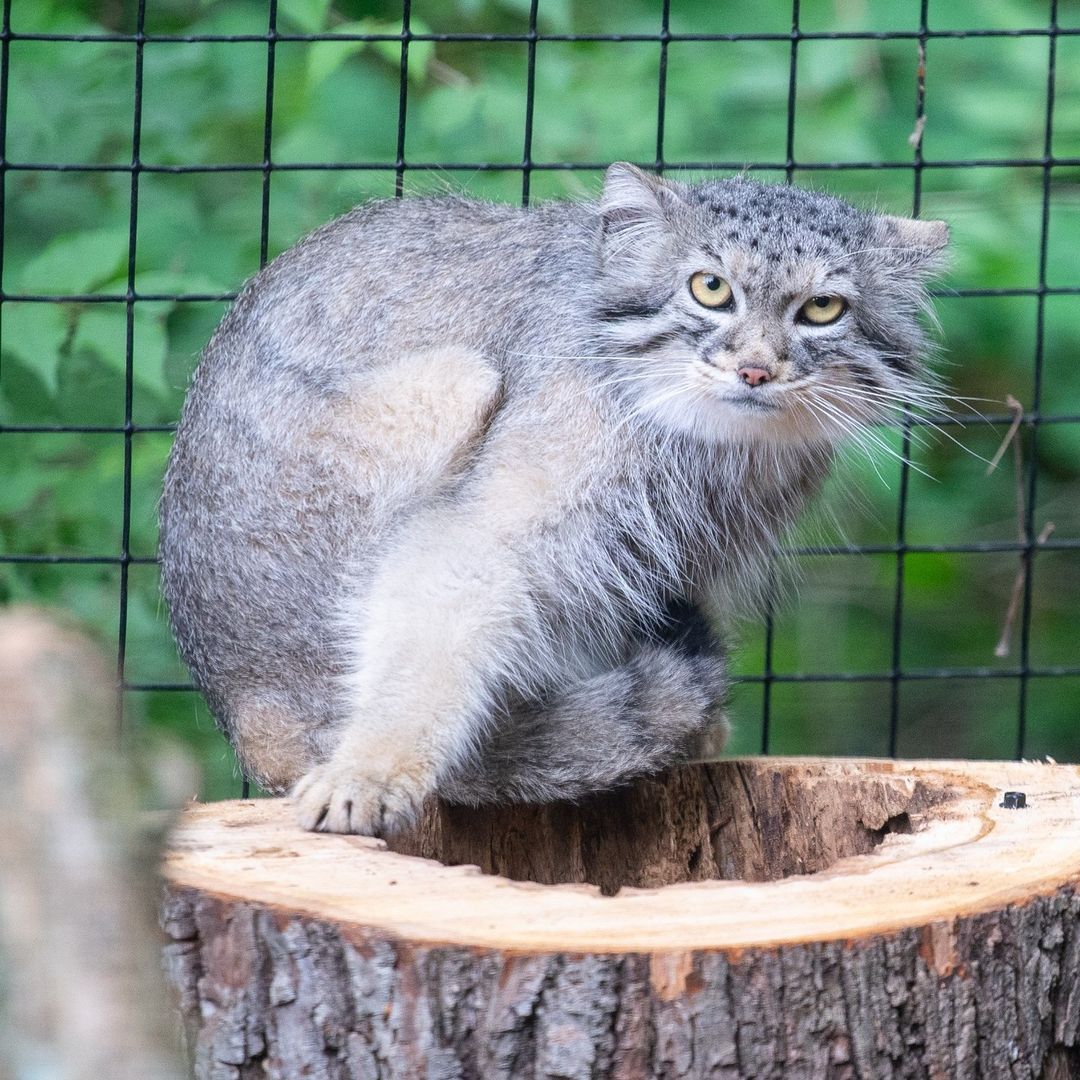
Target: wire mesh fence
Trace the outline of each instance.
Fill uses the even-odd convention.
[[[1040,504],[1048,466],[1041,447],[1048,431],[1080,432],[1080,403],[1064,394],[1046,395],[1050,304],[1077,304],[1080,273],[1051,276],[1051,237],[1062,224],[1053,193],[1080,180],[1080,140],[1072,139],[1074,100],[1069,96],[1066,153],[1055,138],[1062,51],[1080,41],[1080,25],[1061,25],[1058,0],[1022,5],[1023,24],[948,26],[936,25],[932,0],[902,5],[904,17],[879,13],[883,26],[836,30],[791,2],[782,28],[747,29],[733,4],[730,29],[721,8],[697,25],[676,1],[657,0],[648,31],[620,27],[616,10],[596,32],[560,31],[545,23],[544,0],[532,0],[492,31],[453,29],[455,5],[401,3],[399,18],[345,20],[313,30],[293,4],[244,5],[251,20],[235,31],[171,29],[172,7],[143,0],[90,30],[37,29],[30,0],[4,0],[0,47],[0,216],[7,252],[13,203],[35,184],[46,189],[56,177],[120,186],[127,209],[121,265],[109,283],[80,288],[61,269],[50,279],[47,266],[13,287],[0,260],[0,326],[4,349],[0,394],[23,376],[10,354],[15,336],[34,337],[47,309],[66,312],[67,348],[98,309],[112,315],[111,360],[121,374],[113,422],[84,423],[28,414],[10,401],[0,419],[0,445],[63,436],[69,456],[109,439],[121,449],[110,511],[119,527],[115,549],[71,550],[42,541],[21,548],[18,530],[7,529],[0,564],[14,574],[36,565],[107,568],[115,618],[117,677],[126,697],[192,693],[187,681],[133,675],[128,656],[132,577],[155,565],[154,553],[132,544],[132,521],[154,501],[135,478],[141,440],[167,444],[171,418],[142,413],[138,375],[153,311],[200,308],[219,313],[236,290],[179,286],[140,257],[146,232],[171,214],[158,183],[183,176],[247,178],[248,232],[262,266],[280,246],[272,213],[279,184],[302,174],[372,176],[371,190],[403,197],[414,176],[466,187],[497,179],[496,196],[529,201],[555,193],[549,178],[580,175],[590,182],[612,156],[552,159],[538,133],[553,105],[539,73],[581,50],[648,50],[655,62],[648,87],[611,84],[600,90],[616,101],[629,94],[638,129],[648,128],[649,154],[618,152],[645,168],[672,175],[740,172],[828,187],[844,172],[883,179],[894,205],[907,185],[906,211],[919,216],[926,202],[927,178],[935,174],[1023,174],[1034,190],[1027,279],[1008,284],[948,285],[937,293],[951,304],[1017,301],[1029,311],[1022,383],[1014,383],[1015,405],[983,404],[979,422],[997,444],[1011,432],[1016,510],[1009,537],[975,534],[927,540],[925,528],[911,529],[913,466],[928,421],[909,412],[893,436],[903,460],[883,501],[889,521],[872,540],[795,538],[792,549],[802,561],[873,559],[889,596],[874,615],[887,623],[887,650],[877,663],[817,669],[811,659],[795,670],[783,646],[783,617],[771,611],[738,676],[743,696],[740,749],[837,749],[828,739],[793,741],[782,736],[791,696],[821,685],[876,687],[873,715],[858,718],[873,740],[838,747],[910,755],[923,749],[905,737],[905,708],[920,709],[922,686],[990,686],[997,714],[1010,716],[1006,754],[1076,753],[1076,741],[1055,733],[1030,741],[1034,685],[1054,687],[1056,716],[1080,715],[1080,655],[1067,643],[1043,661],[1032,648],[1041,609],[1035,587],[1047,556],[1080,551],[1076,515],[1049,524]],[[184,50],[258,50],[260,79],[245,86],[262,118],[240,141],[260,152],[242,160],[169,160],[144,152],[148,63],[179,63]],[[38,44],[82,51],[109,46],[108,63],[123,66],[131,93],[112,103],[112,121],[123,115],[130,151],[42,161],[20,156],[19,125],[49,122],[49,100],[38,101],[38,114],[11,107],[11,74]],[[359,123],[381,128],[388,153],[320,157],[279,143],[277,115],[293,106],[279,85],[283,51],[315,47],[374,51],[383,70],[392,65],[395,115],[372,115],[363,99],[351,102]],[[1024,154],[988,152],[930,155],[923,137],[948,91],[935,89],[953,43],[1019,42],[1039,54],[1038,77],[1003,90],[1037,103],[1041,124]],[[806,50],[838,50],[855,44],[894,58],[896,84],[906,86],[909,139],[893,156],[828,156],[829,141],[799,141]],[[773,95],[784,106],[770,119],[774,153],[744,157],[718,138],[710,158],[688,153],[685,134],[673,154],[671,125],[689,123],[686,96],[672,86],[685,50],[722,46],[783,50],[784,74]],[[455,161],[412,146],[418,64],[428,80],[442,56],[494,47],[519,51],[521,84],[515,115],[503,126],[516,129],[518,152],[469,155]],[[995,560],[1003,640],[985,664],[944,653],[937,664],[909,662],[912,560],[932,556]],[[948,436],[971,418],[957,414],[935,421]],[[964,603],[955,599],[935,617],[962,621]],[[155,119],[185,106],[166,102],[153,107]],[[964,341],[949,342],[956,363],[963,365]],[[1075,478],[1056,465],[1055,484]],[[814,593],[815,575],[809,572],[803,595]],[[1072,560],[1062,581],[1076,580]]]

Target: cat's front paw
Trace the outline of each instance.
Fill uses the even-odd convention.
[[[298,822],[306,830],[382,836],[412,824],[416,820],[423,800],[434,787],[426,771],[400,767],[378,775],[355,764],[332,759],[308,772],[296,785],[291,794]]]

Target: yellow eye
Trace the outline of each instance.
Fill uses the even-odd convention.
[[[728,282],[718,275],[707,272],[698,272],[692,276],[689,283],[691,292],[696,301],[709,308],[717,308],[725,306],[732,300],[732,289]]]
[[[841,297],[824,295],[813,297],[802,306],[799,313],[804,320],[814,325],[825,325],[835,322],[845,312],[847,305]]]

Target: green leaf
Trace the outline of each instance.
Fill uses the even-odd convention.
[[[136,279],[136,291],[140,294],[184,295],[189,294],[222,294],[230,292],[230,286],[224,282],[199,273],[176,272],[167,270],[139,270]],[[103,291],[114,291],[108,284]],[[121,289],[125,286],[118,282],[117,287]]]
[[[59,422],[58,407],[58,394],[51,389],[38,374],[13,355],[5,353],[3,365],[3,377],[0,381],[0,423],[11,424],[52,424]],[[6,485],[8,477],[0,460],[0,476],[4,477],[0,490]],[[62,375],[57,375],[61,391],[64,385]]]
[[[314,34],[320,32],[325,28],[331,0],[279,0],[278,13],[291,22],[304,33]]]
[[[408,78],[410,82],[418,84],[424,82],[435,53],[435,43],[430,41],[412,41],[409,46],[408,55]],[[393,65],[399,65],[401,58],[401,45],[395,41],[371,42],[371,47]],[[374,24],[369,21],[369,25],[376,25],[381,28],[367,30],[368,33],[400,33],[400,26],[393,24]],[[429,26],[418,19],[413,18],[410,22],[411,32],[426,34],[431,32]]]
[[[136,381],[161,398],[172,394],[172,387],[166,377],[166,360],[168,352],[168,338],[166,321],[168,313],[168,306],[156,303],[154,311],[136,309],[134,333],[134,372]]]
[[[58,367],[62,350],[69,333],[70,315],[68,306],[49,303],[8,303],[3,310],[2,333],[3,351],[12,353],[39,378],[54,397],[58,389]]]
[[[39,493],[43,483],[43,471],[37,462],[17,459],[4,463],[4,482],[0,487],[0,515],[16,515],[22,513],[34,500]]]
[[[37,0],[36,3],[21,7],[18,16],[19,21],[17,28],[19,33],[41,32],[70,34],[88,34],[101,33],[102,27],[89,19],[68,0]]]
[[[362,52],[367,46],[368,42],[351,40],[323,41],[312,43],[308,51],[307,74],[309,83],[312,88],[316,88],[338,69],[347,59]],[[368,20],[358,22],[341,24],[335,28],[337,33],[346,34],[394,33],[400,30],[382,28]]]
[[[395,67],[401,63],[401,43],[397,40],[373,41],[344,40],[315,42],[310,47],[308,59],[308,81],[314,88],[324,81],[350,57],[371,49]],[[434,43],[429,41],[412,41],[409,46],[408,59],[408,75],[410,82],[421,83],[426,79],[429,67],[434,55]],[[335,28],[337,33],[363,35],[400,35],[401,23],[368,19],[359,21],[341,24]],[[415,33],[429,33],[428,27],[419,20],[412,20],[411,27]]]
[[[155,393],[163,395],[170,391],[163,373],[168,344],[165,321],[168,311],[166,305],[153,305],[157,310],[151,312],[136,304],[134,308],[133,347],[133,375],[135,380]],[[122,374],[126,372],[126,348],[127,332],[126,307],[121,305],[95,305],[80,314],[75,330],[72,345],[74,349],[86,348],[92,351],[109,367]]]
[[[127,230],[101,229],[60,236],[47,245],[43,251],[26,265],[20,277],[20,286],[23,291],[33,293],[77,294],[93,291],[98,285],[117,276],[127,261],[128,256],[129,236]]]

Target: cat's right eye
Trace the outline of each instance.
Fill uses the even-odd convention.
[[[728,305],[732,298],[732,290],[730,284],[723,278],[718,275],[707,272],[697,272],[691,278],[689,284],[690,290],[695,300],[704,306],[711,308],[719,308]]]

